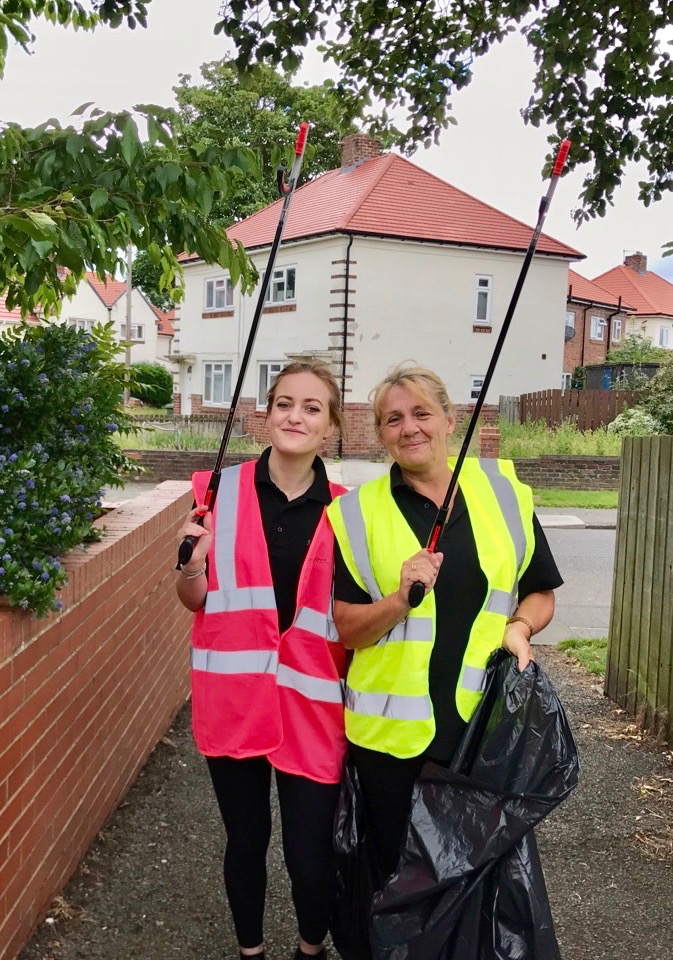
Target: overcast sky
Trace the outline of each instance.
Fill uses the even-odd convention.
[[[148,30],[104,29],[88,35],[40,24],[35,51],[31,57],[18,48],[10,51],[5,78],[0,84],[0,118],[32,126],[53,116],[66,123],[74,107],[91,100],[103,109],[126,109],[136,103],[175,104],[172,89],[183,72],[197,80],[201,63],[219,58],[232,50],[227,40],[212,34],[220,0],[153,0],[149,7]],[[474,64],[475,79],[468,89],[454,94],[452,101],[458,123],[443,134],[440,145],[417,151],[412,161],[482,200],[531,225],[536,221],[539,200],[547,187],[539,175],[547,149],[545,131],[524,126],[519,114],[532,92],[532,60],[521,37],[515,36]],[[577,204],[582,172],[562,178],[545,222],[545,231],[587,255],[577,266],[579,272],[590,278],[622,262],[624,253],[640,250],[647,254],[649,267],[673,279],[673,257],[661,259],[661,246],[673,238],[673,195],[647,209],[637,202],[637,182],[644,172],[631,168],[608,216],[575,229],[570,213]],[[318,83],[328,72],[313,53],[299,79]]]

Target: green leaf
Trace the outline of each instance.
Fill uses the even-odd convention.
[[[108,202],[109,194],[105,188],[99,187],[92,192],[90,199],[90,204],[92,212],[95,213]]]
[[[127,116],[123,123],[123,132],[120,143],[122,155],[128,167],[132,166],[137,155],[141,148],[137,127],[135,122],[131,116]]]

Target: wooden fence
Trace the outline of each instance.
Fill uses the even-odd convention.
[[[622,456],[615,564],[605,689],[607,694],[631,714],[638,717],[644,727],[659,732],[670,739],[673,734],[670,720],[673,715],[673,493],[671,479],[673,467],[673,436],[624,437]]]
[[[520,395],[520,422],[544,420],[549,427],[558,425],[567,420],[573,420],[580,430],[594,430],[613,421],[627,406],[635,406],[641,394],[637,391],[603,390],[564,390],[556,389]]]

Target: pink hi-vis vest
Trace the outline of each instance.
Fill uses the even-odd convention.
[[[268,553],[254,480],[254,461],[223,470],[213,517],[214,538],[208,560],[208,590],[204,608],[195,615],[192,637],[192,705],[194,738],[201,754],[239,758],[266,755],[275,768],[325,783],[339,782],[345,750],[343,687],[347,656],[331,620],[334,540],[324,512],[309,547],[300,575],[295,615],[292,625],[280,635]],[[192,478],[196,503],[202,503],[210,472],[198,472]],[[329,484],[333,498],[346,491],[341,486]]]

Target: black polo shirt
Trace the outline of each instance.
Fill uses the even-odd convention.
[[[321,459],[316,457],[312,465],[315,477],[311,487],[299,497],[290,501],[270,478],[268,463],[271,447],[262,453],[255,466],[255,484],[267,546],[278,614],[280,632],[287,630],[295,617],[297,592],[300,574],[305,557],[324,509],[332,499],[325,467]]]
[[[429,667],[429,688],[435,716],[436,736],[425,752],[430,758],[448,763],[465,726],[456,709],[455,694],[462,662],[472,625],[486,598],[487,582],[479,563],[476,544],[464,497],[459,486],[451,514],[436,548],[445,555],[434,589],[436,606],[436,635]],[[437,506],[405,483],[399,464],[393,463],[390,474],[392,494],[397,505],[422,546],[426,546],[437,512]],[[529,565],[519,583],[519,602],[530,593],[554,589],[563,583],[538,520],[534,516],[535,549]],[[372,599],[354,580],[345,565],[337,546],[335,590],[335,598],[350,603],[371,603]]]

